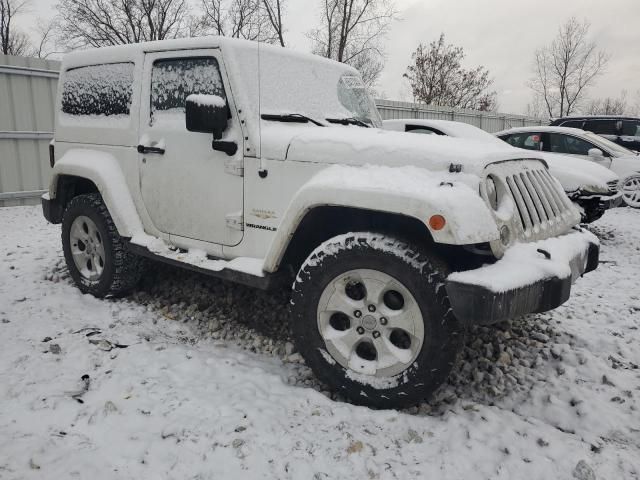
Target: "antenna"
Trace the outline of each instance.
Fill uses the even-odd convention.
[[[265,158],[262,149],[262,138],[261,131],[262,119],[261,108],[262,104],[261,87],[262,87],[261,80],[261,53],[260,55],[261,45],[260,35],[262,26],[260,23],[259,28],[257,51],[258,63],[258,116],[257,120],[258,122],[259,149],[260,159],[260,166],[258,172],[260,178],[266,178],[268,174]],[[261,4],[259,8],[263,8]]]

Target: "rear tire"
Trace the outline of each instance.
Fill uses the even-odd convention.
[[[89,293],[100,298],[108,296],[122,296],[134,288],[142,275],[144,266],[144,259],[133,254],[127,250],[99,193],[93,193],[76,196],[70,201],[64,212],[62,222],[62,242],[66,264],[71,276],[78,287],[84,293]]]
[[[438,388],[446,379],[455,363],[463,342],[463,328],[451,311],[444,283],[448,272],[446,264],[434,255],[386,235],[363,232],[341,235],[329,240],[316,249],[301,267],[293,287],[292,302],[293,335],[298,349],[319,379],[355,403],[378,408],[399,408],[417,404]]]

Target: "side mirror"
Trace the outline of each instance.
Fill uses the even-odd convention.
[[[597,148],[592,148],[588,150],[588,156],[591,157],[599,159],[604,157],[604,155],[603,151]]]
[[[226,101],[221,97],[216,95],[190,94],[186,100],[186,127],[188,131],[213,134],[214,139],[220,139],[228,124],[228,109]]]

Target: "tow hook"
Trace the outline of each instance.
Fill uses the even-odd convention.
[[[537,252],[540,253],[545,256],[546,259],[549,260],[551,259],[551,255],[548,251],[539,248],[538,250],[537,248]]]

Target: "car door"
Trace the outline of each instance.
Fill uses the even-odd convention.
[[[170,235],[224,245],[237,245],[242,239],[242,223],[237,221],[241,216],[243,205],[243,179],[241,175],[242,157],[242,140],[220,50],[203,50],[147,53],[145,57],[140,117],[139,164],[141,196],[149,217],[157,229]],[[212,149],[212,134],[187,131],[185,124],[185,102],[189,94],[218,95],[227,101],[229,108],[229,126],[223,135],[224,139],[237,142],[240,148],[233,156]]]
[[[560,155],[569,155],[585,159],[609,168],[611,164],[611,158],[607,152],[603,152],[603,157],[594,157],[589,155],[589,150],[594,149],[603,150],[594,144],[576,136],[550,132],[543,135],[543,149],[544,151]]]

